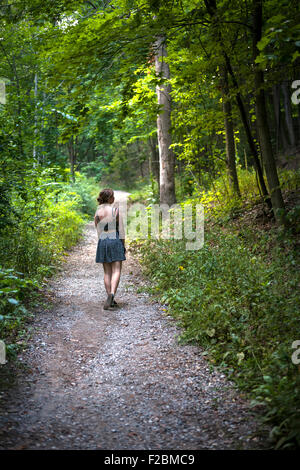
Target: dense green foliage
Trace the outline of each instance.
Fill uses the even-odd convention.
[[[1,268],[0,287],[0,333],[1,339],[5,340],[8,354],[14,351],[22,336],[26,335],[24,328],[24,322],[30,315],[30,306],[34,300],[34,294],[44,280],[52,274],[67,249],[77,242],[80,237],[83,225],[94,213],[96,205],[95,194],[95,182],[89,182],[83,177],[78,174],[76,184],[69,183],[69,171],[62,171],[59,175],[57,167],[52,169],[36,169],[27,174],[26,180],[22,182],[22,189],[26,197],[22,198],[15,185],[11,186],[10,191],[6,190],[5,197],[5,212],[3,211],[1,220],[0,261]]]
[[[243,104],[251,135],[258,151],[253,66],[258,63],[265,73],[265,89],[270,133],[278,165],[293,164],[293,156],[300,137],[298,119],[299,111],[295,102],[291,101],[293,81],[299,77],[299,23],[297,2],[264,2],[262,38],[258,45],[259,57],[252,57],[253,3],[233,1],[162,2],[118,0],[114,2],[61,1],[47,5],[38,0],[31,0],[24,10],[2,11],[4,19],[1,31],[1,51],[3,59],[0,74],[7,82],[8,100],[1,126],[8,136],[16,125],[18,129],[12,148],[18,148],[19,157],[30,153],[43,165],[55,164],[64,167],[70,166],[72,174],[78,168],[99,181],[105,179],[131,189],[137,179],[152,176],[158,179],[153,162],[158,159],[156,136],[156,118],[158,110],[155,87],[163,82],[155,73],[153,54],[153,42],[157,34],[166,32],[170,73],[172,108],[172,146],[176,159],[176,173],[179,179],[208,189],[215,177],[227,166],[223,103],[230,101],[237,163],[246,168],[254,163],[253,148],[249,148],[246,129],[241,117],[237,99]],[[222,68],[226,62],[228,70],[228,92],[222,91]],[[210,8],[216,4],[216,12],[213,16]],[[283,66],[285,71],[285,80],[281,79]]]

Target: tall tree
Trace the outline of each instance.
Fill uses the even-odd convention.
[[[258,44],[262,36],[262,0],[253,0],[253,49],[254,71],[255,100],[256,116],[256,120],[260,146],[263,159],[274,213],[276,220],[280,223],[284,223],[285,219],[285,207],[280,186],[275,160],[273,152],[269,129],[264,86],[264,73],[261,66],[255,62],[256,59],[259,54]]]
[[[172,142],[170,133],[171,125],[171,87],[169,83],[164,83],[157,85],[156,92],[157,90],[158,103],[161,107],[161,111],[158,115],[157,120],[157,130],[159,150],[160,170],[160,202],[170,205],[174,204],[176,200],[175,193],[174,166],[174,154],[172,148],[170,147]],[[159,36],[155,44],[155,65],[156,73],[161,77],[162,81],[170,79],[170,73],[169,66],[165,59],[167,57],[166,40],[164,36]]]
[[[253,158],[254,165],[258,179],[261,191],[265,201],[268,205],[271,210],[272,208],[272,202],[269,195],[266,185],[261,164],[258,151],[256,146],[245,107],[241,94],[239,90],[239,86],[237,81],[228,56],[227,53],[224,53],[224,57],[226,62],[228,72],[229,72],[232,80],[233,86],[236,91],[236,100],[239,111],[250,151]]]
[[[238,196],[240,196],[240,193],[238,180],[236,166],[236,162],[234,134],[233,122],[232,109],[229,92],[228,79],[228,75],[226,67],[222,65],[221,70],[221,78],[222,98],[222,102],[224,117],[225,136],[226,144],[226,151],[227,167],[229,179],[229,183],[234,193]]]

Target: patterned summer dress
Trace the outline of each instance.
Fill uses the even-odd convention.
[[[125,253],[124,245],[119,237],[119,232],[118,209],[112,208],[112,218],[109,222],[99,221],[97,225],[98,241],[97,249],[96,254],[96,263],[110,263],[116,261],[122,261],[126,260]]]

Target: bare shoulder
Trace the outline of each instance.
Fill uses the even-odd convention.
[[[96,210],[95,215],[102,216],[105,214],[105,207],[100,205],[99,205]]]
[[[108,217],[111,215],[111,210],[110,206],[104,205],[99,205],[97,209],[95,215],[95,217],[99,217],[101,219]]]

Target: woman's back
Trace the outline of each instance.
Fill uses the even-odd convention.
[[[118,209],[112,205],[107,204],[102,204],[97,208],[95,216],[97,223],[97,228],[98,238],[104,232],[114,233],[118,232],[118,216],[117,218]]]

